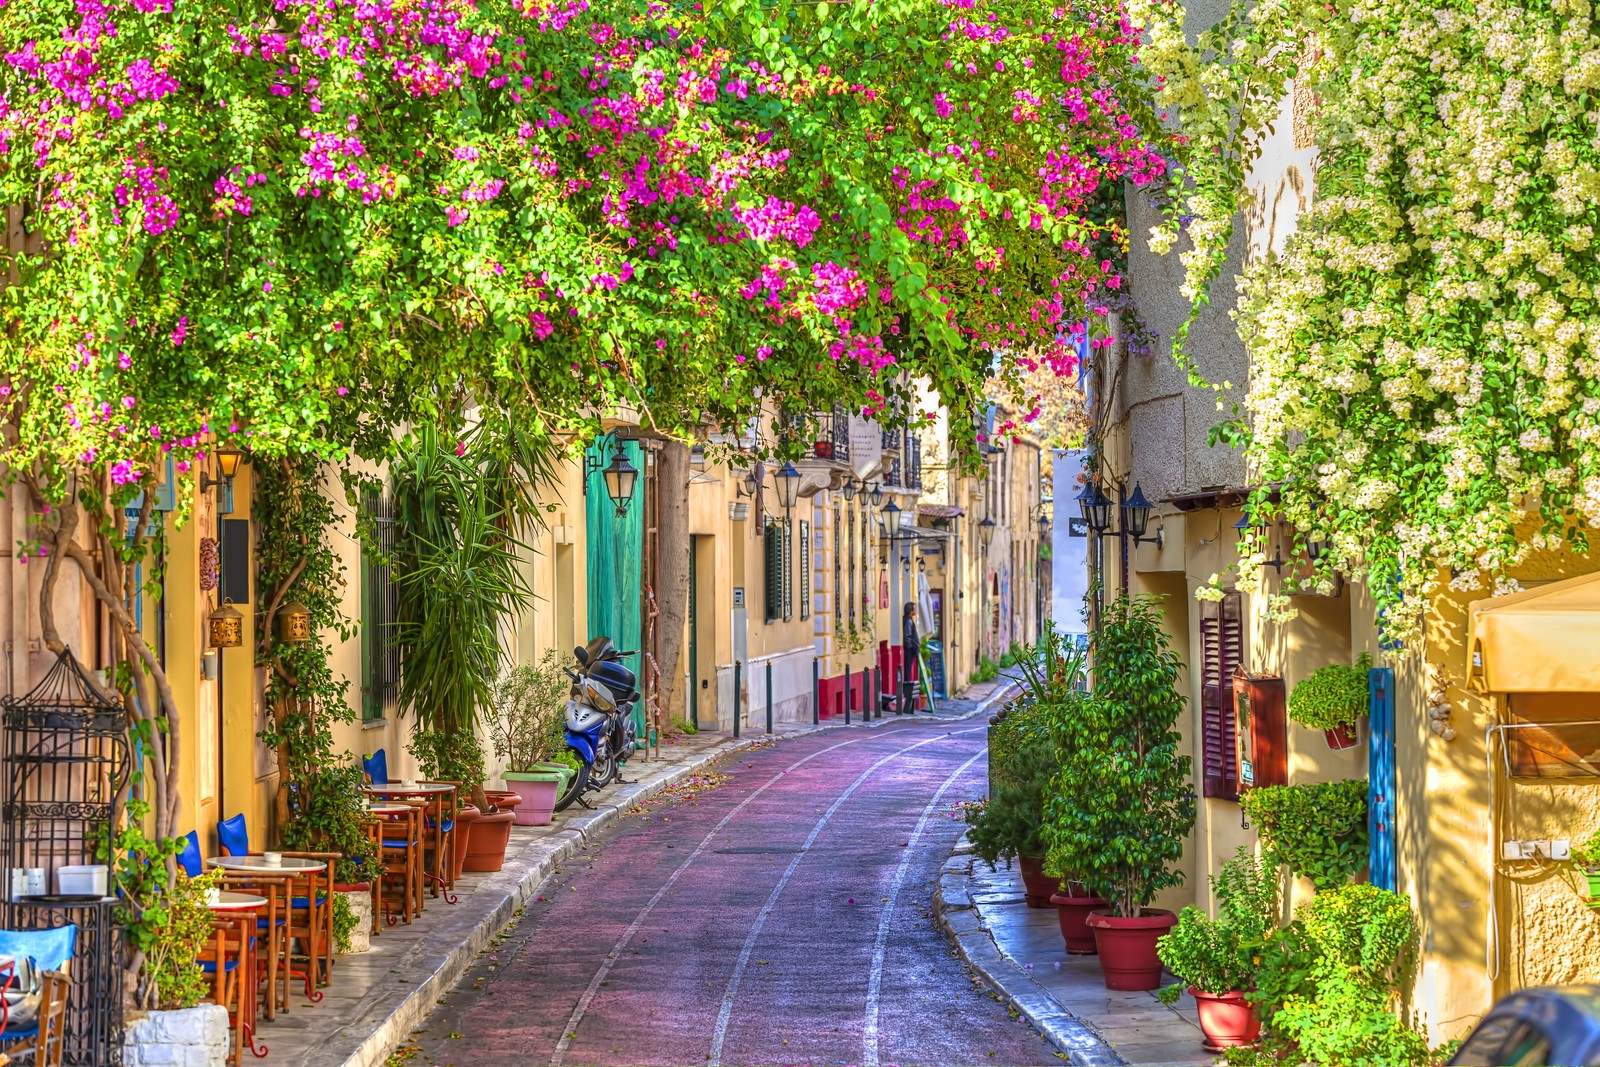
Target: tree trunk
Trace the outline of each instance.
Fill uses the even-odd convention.
[[[660,680],[658,707],[661,720],[667,722],[685,717],[686,694],[682,681],[682,656],[688,615],[690,554],[692,545],[689,529],[689,447],[681,442],[668,440],[659,451],[659,489],[657,523],[658,555],[656,596]]]

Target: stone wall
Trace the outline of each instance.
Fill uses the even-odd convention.
[[[123,1067],[225,1067],[230,1049],[230,1032],[227,1011],[221,1006],[208,1004],[189,1009],[153,1012],[129,1021],[125,1027]]]

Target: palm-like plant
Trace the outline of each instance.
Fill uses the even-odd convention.
[[[436,760],[468,775],[475,803],[488,811],[483,789],[484,771],[474,732],[480,710],[491,706],[493,681],[508,664],[511,655],[498,636],[501,619],[530,602],[531,594],[517,567],[517,552],[525,547],[511,532],[526,517],[506,510],[517,506],[517,494],[505,488],[516,480],[496,458],[449,445],[435,427],[423,427],[413,436],[412,446],[392,467],[391,480],[398,530],[393,559],[399,603],[393,638],[402,655],[399,703],[413,713],[417,730],[434,736]],[[531,511],[532,491],[520,496]]]

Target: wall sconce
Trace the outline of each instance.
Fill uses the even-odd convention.
[[[208,618],[208,645],[213,648],[226,648],[237,647],[242,644],[242,626],[243,616],[233,605],[231,599],[224,599],[222,606],[212,612]]]
[[[986,555],[992,542],[994,533],[997,525],[992,518],[986,517],[976,525],[978,525],[981,544]]]
[[[603,442],[607,437],[611,438],[613,451],[610,464],[602,467],[603,457],[599,455],[584,458],[584,471],[583,492],[586,497],[591,475],[598,470],[602,474],[608,495],[615,506],[618,517],[625,514],[632,497],[635,484],[639,471],[626,456],[620,440],[614,432],[599,439]],[[603,453],[603,445],[596,450]]]
[[[218,486],[224,486],[229,493],[223,514],[232,513],[232,501],[231,496],[234,479],[244,455],[241,451],[231,448],[222,448],[215,451],[217,463],[221,476],[217,478],[210,477],[203,469],[200,473],[199,482],[199,492],[204,493]]]
[[[296,599],[280,607],[277,618],[280,641],[291,644],[303,644],[310,641],[312,632],[311,613],[305,605]]]

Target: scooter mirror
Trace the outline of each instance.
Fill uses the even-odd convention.
[[[582,665],[587,666],[589,661],[587,647],[579,646],[574,648],[574,656]]]

